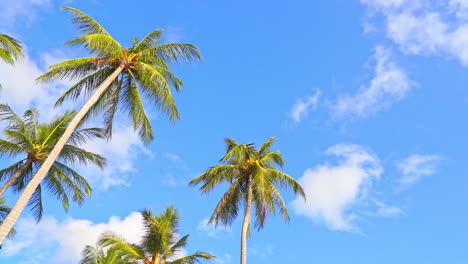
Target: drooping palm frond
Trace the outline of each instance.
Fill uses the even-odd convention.
[[[137,261],[131,259],[127,257],[117,250],[113,249],[114,248],[105,249],[101,247],[93,247],[88,245],[81,253],[82,258],[79,263],[82,264],[137,264]]]
[[[63,9],[68,10],[72,12],[73,16],[72,20],[73,24],[77,25],[80,31],[84,34],[88,34],[97,33],[106,35],[110,34],[95,20],[91,17],[85,13],[77,9],[69,7],[62,7]]]
[[[0,59],[7,63],[12,65],[19,57],[23,56],[23,48],[21,42],[9,36],[4,34],[0,34]]]

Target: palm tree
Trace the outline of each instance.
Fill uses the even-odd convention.
[[[36,170],[45,160],[75,114],[75,112],[69,112],[55,119],[49,123],[42,123],[38,121],[39,116],[37,110],[33,108],[25,112],[22,118],[15,113],[8,105],[0,105],[0,120],[7,123],[4,132],[6,139],[0,139],[0,157],[21,158],[12,165],[0,171],[0,181],[4,182],[0,189],[0,198],[10,186],[15,191],[22,191],[30,180]],[[105,160],[102,156],[84,150],[78,147],[92,138],[104,138],[102,129],[96,128],[83,128],[73,132],[72,136],[49,171],[44,180],[36,189],[29,204],[38,222],[41,218],[43,213],[42,194],[42,188],[48,189],[50,194],[60,200],[65,210],[69,209],[69,197],[80,205],[87,196],[91,196],[91,188],[84,178],[66,164],[74,165],[79,164],[93,164],[103,168]]]
[[[82,120],[88,117],[104,111],[104,121],[106,125],[106,132],[110,137],[114,117],[119,109],[127,113],[132,120],[134,129],[138,131],[140,136],[144,142],[149,142],[153,137],[152,128],[144,108],[142,94],[153,105],[168,115],[171,120],[175,122],[179,116],[171,91],[171,86],[178,92],[182,87],[182,83],[170,70],[168,64],[173,62],[184,61],[192,61],[200,59],[200,53],[195,45],[175,43],[161,44],[162,30],[155,30],[140,41],[136,37],[132,48],[125,48],[119,43],[98,23],[88,15],[76,9],[66,7],[74,16],[73,21],[81,31],[82,35],[68,42],[71,46],[83,45],[94,57],[73,59],[53,65],[47,73],[41,76],[38,80],[44,82],[60,79],[79,80],[56,103],[60,104],[66,99],[77,99],[81,94],[92,95],[69,124],[62,136],[28,185],[25,189],[10,213],[0,228],[0,245],[6,235],[16,222],[37,187],[44,178],[75,129]]]
[[[126,241],[118,235],[111,233],[104,233],[98,244],[102,247],[109,247],[122,253],[130,259],[134,259],[145,264],[193,264],[200,263],[204,260],[214,259],[214,256],[200,251],[188,256],[182,256],[182,252],[187,245],[189,235],[184,236],[178,240],[179,215],[174,206],[170,206],[165,209],[161,215],[154,215],[152,211],[148,209],[141,211],[145,233],[140,244],[132,244]]]
[[[139,264],[134,260],[129,258],[118,251],[112,248],[106,250],[101,247],[94,247],[87,245],[81,254],[82,258],[79,264]]]
[[[0,59],[7,63],[12,65],[19,57],[23,55],[22,51],[22,47],[21,43],[17,40],[9,36],[4,34],[0,34]]]
[[[213,166],[188,184],[192,185],[203,184],[200,188],[202,194],[206,194],[213,190],[216,186],[226,183],[231,185],[219,202],[210,219],[209,223],[229,225],[237,218],[239,208],[243,203],[245,207],[243,224],[241,236],[241,264],[247,264],[247,237],[250,233],[250,229],[252,209],[255,207],[255,223],[258,230],[262,229],[265,224],[267,215],[271,213],[275,214],[278,207],[283,218],[289,222],[289,214],[285,203],[279,191],[275,185],[279,185],[281,187],[292,188],[293,192],[300,195],[305,199],[305,194],[300,184],[287,174],[275,169],[275,165],[283,166],[284,162],[283,156],[279,151],[271,152],[271,147],[275,141],[274,136],[268,140],[257,150],[254,144],[239,144],[234,139],[228,138],[225,141],[227,148],[227,152],[220,162],[224,163],[223,165]]]

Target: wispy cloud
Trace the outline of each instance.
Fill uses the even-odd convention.
[[[376,216],[385,217],[395,217],[399,216],[403,214],[403,210],[400,207],[392,205],[389,205],[379,201],[374,201],[376,207],[374,215],[375,214]]]
[[[324,222],[331,230],[352,231],[357,231],[354,221],[358,216],[356,212],[352,210],[354,205],[365,202],[369,199],[368,194],[373,182],[381,177],[383,169],[377,156],[364,147],[359,145],[349,144],[339,144],[327,149],[326,154],[338,157],[338,163],[335,165],[326,164],[320,165],[305,171],[300,181],[307,195],[307,203],[299,198],[293,201],[293,207],[298,214],[306,216],[318,222]]]
[[[12,30],[13,27],[18,24],[22,24],[28,26],[37,19],[37,14],[40,9],[48,8],[52,6],[52,0],[16,0],[14,1],[0,1],[0,20],[2,21],[1,28],[4,30]]]
[[[369,84],[361,86],[354,95],[341,96],[329,106],[336,117],[346,117],[350,116],[361,117],[366,117],[390,106],[400,100],[403,99],[414,85],[402,68],[394,61],[392,53],[389,49],[382,46],[377,46],[373,58],[375,65],[374,75]]]
[[[218,237],[219,233],[227,232],[229,233],[231,232],[231,228],[229,227],[220,226],[216,227],[212,224],[209,224],[209,218],[205,218],[201,220],[197,228],[198,230],[206,232],[206,234],[210,237]]]
[[[299,98],[295,104],[293,106],[289,114],[291,118],[295,123],[299,123],[305,118],[306,118],[309,113],[310,112],[316,109],[318,105],[321,93],[319,90],[316,90],[314,94],[310,96],[307,96],[303,98]]]
[[[414,184],[418,182],[423,178],[434,174],[440,161],[442,160],[442,157],[438,155],[428,155],[414,154],[409,156],[397,164],[398,168],[403,175],[397,180],[401,186],[399,187],[406,187],[410,185]]]
[[[366,23],[383,24],[375,28],[382,28],[385,36],[391,40],[404,52],[408,54],[419,55],[431,55],[442,56],[450,58],[457,58],[464,66],[468,66],[468,1],[464,0],[457,0],[441,1],[440,4],[432,4],[432,1],[425,1],[393,0],[389,1],[379,0],[360,0],[364,5],[368,7],[369,13]],[[380,17],[384,19],[376,19]]]

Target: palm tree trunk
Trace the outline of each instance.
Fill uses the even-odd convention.
[[[26,163],[23,164],[14,174],[0,189],[0,197],[4,196],[3,195],[10,186],[21,176],[28,167],[32,164],[33,160],[29,158],[28,158]]]
[[[251,175],[249,175],[248,181],[246,206],[244,220],[242,228],[241,241],[241,264],[246,264],[247,262],[247,237],[251,220],[252,207],[253,201],[252,203],[253,189],[253,180]]]
[[[123,70],[124,66],[122,63],[98,88],[96,91],[72,120],[45,161],[26,187],[9,214],[0,227],[0,246],[16,222],[29,201],[34,192],[46,175],[49,170],[54,163],[66,143],[83,118],[90,109],[99,99],[107,89]]]

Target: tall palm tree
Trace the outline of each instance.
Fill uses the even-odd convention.
[[[38,81],[43,82],[60,79],[79,80],[58,100],[57,104],[61,104],[65,99],[75,99],[84,94],[90,96],[88,100],[70,123],[64,133],[33,178],[25,189],[10,213],[0,228],[0,245],[6,235],[16,222],[37,187],[44,178],[75,129],[83,119],[101,112],[105,112],[104,119],[107,134],[111,136],[113,119],[119,109],[128,114],[132,120],[134,129],[138,131],[140,136],[144,142],[149,142],[153,137],[152,128],[144,109],[142,94],[153,105],[168,115],[172,121],[178,120],[179,116],[171,91],[171,86],[178,92],[182,87],[182,83],[169,69],[169,63],[181,61],[192,61],[200,59],[200,54],[198,48],[191,44],[170,43],[165,45],[161,43],[162,30],[155,30],[140,41],[136,37],[132,48],[125,48],[118,42],[95,20],[86,14],[76,9],[65,7],[73,13],[72,21],[78,25],[82,35],[68,42],[72,46],[82,45],[93,55],[92,57],[73,59],[51,66],[50,71],[40,77]]]
[[[81,254],[82,258],[79,264],[138,264],[136,260],[131,259],[127,256],[116,250],[112,248],[106,249],[101,248],[103,247],[94,247],[87,245]]]
[[[191,264],[200,263],[204,260],[214,259],[214,256],[200,251],[188,256],[182,256],[181,254],[187,245],[189,235],[184,236],[178,240],[179,215],[174,206],[170,206],[165,209],[161,215],[154,215],[152,211],[147,209],[141,212],[145,231],[142,241],[138,244],[132,244],[126,241],[118,235],[111,233],[104,233],[98,244],[102,247],[109,247],[122,253],[129,258],[137,260],[141,263],[148,264]]]
[[[243,205],[245,206],[244,217],[241,236],[241,264],[247,264],[247,237],[250,232],[252,209],[255,209],[255,224],[258,230],[264,227],[267,215],[271,213],[275,214],[278,207],[283,218],[287,221],[289,220],[289,214],[285,203],[276,185],[282,187],[291,188],[295,194],[300,194],[305,200],[305,194],[300,184],[287,174],[275,169],[275,165],[283,166],[284,162],[282,154],[278,151],[272,152],[270,147],[275,143],[275,138],[273,137],[268,140],[258,149],[252,144],[239,144],[234,139],[228,138],[225,141],[227,148],[227,153],[220,161],[224,165],[213,166],[188,184],[192,185],[203,184],[200,188],[202,194],[206,194],[210,192],[218,185],[227,183],[231,185],[219,202],[210,219],[209,223],[229,225],[237,218],[239,209]]]
[[[6,139],[0,139],[0,157],[20,158],[20,160],[0,171],[0,182],[4,182],[0,189],[0,198],[10,186],[15,191],[23,190],[37,170],[45,160],[76,113],[72,111],[58,117],[49,123],[42,123],[38,122],[39,115],[36,109],[27,110],[21,118],[7,105],[0,105],[0,118],[6,125],[4,132]],[[85,178],[67,165],[83,164],[81,165],[94,164],[101,168],[104,166],[105,160],[102,156],[86,151],[78,146],[94,138],[104,138],[103,129],[95,128],[80,128],[74,132],[43,181],[36,189],[29,204],[38,222],[41,218],[43,213],[42,188],[47,189],[51,195],[61,201],[65,210],[69,209],[69,198],[81,205],[86,196],[91,196],[91,188]]]
[[[7,63],[12,65],[15,61],[16,60],[23,55],[21,43],[17,40],[9,36],[4,34],[0,34],[0,59]]]

